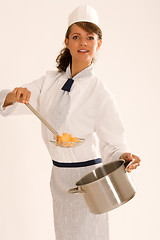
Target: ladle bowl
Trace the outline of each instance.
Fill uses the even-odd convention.
[[[67,148],[79,146],[84,143],[85,139],[79,138],[76,139],[79,141],[75,142],[60,142],[53,139],[54,140],[50,140],[50,142],[51,142],[57,146],[65,148]]]
[[[57,146],[65,148],[75,147],[80,145],[84,143],[85,139],[80,138],[76,138],[80,141],[76,142],[59,142],[56,140],[58,133],[38,112],[28,103],[24,104],[38,117],[41,121],[54,135],[54,139],[49,141],[51,142]]]

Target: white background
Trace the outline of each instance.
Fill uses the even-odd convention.
[[[103,31],[103,45],[97,57],[96,68],[97,74],[110,89],[116,97],[126,128],[129,146],[132,152],[140,156],[142,160],[141,167],[131,174],[137,189],[136,195],[131,201],[119,208],[109,213],[110,221],[110,240],[120,239],[127,240],[143,239],[148,240],[152,239],[156,240],[160,239],[159,228],[160,201],[159,174],[160,162],[159,157],[160,107],[159,109],[160,97],[159,90],[160,70],[159,72],[160,60],[160,0],[115,0],[111,1],[101,0],[84,1],[66,0],[0,0],[0,73],[1,77],[0,84],[0,89],[9,88],[11,89],[38,78],[49,69],[55,69],[55,59],[59,52],[64,46],[63,42],[67,24],[67,15],[80,3],[87,2],[97,9],[100,19],[101,27]],[[50,175],[52,164],[47,150],[42,140],[39,121],[34,115],[0,117],[0,149],[1,153],[0,162],[0,239],[7,240],[54,240],[54,232],[52,212],[52,201],[49,187]]]

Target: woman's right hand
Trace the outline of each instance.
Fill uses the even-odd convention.
[[[31,92],[26,88],[18,87],[20,88],[15,88],[12,92],[8,93],[8,95],[6,97],[3,107],[5,107],[11,105],[16,102],[21,103],[29,103],[30,98],[31,94]]]

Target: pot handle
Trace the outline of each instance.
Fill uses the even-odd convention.
[[[67,192],[70,194],[79,193],[86,193],[84,190],[80,189],[77,187],[75,188],[71,189]]]
[[[125,163],[125,165],[127,165],[125,169],[126,172],[128,172],[128,170],[129,166],[135,162],[135,159],[133,159],[133,160]]]

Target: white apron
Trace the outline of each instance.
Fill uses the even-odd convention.
[[[52,171],[51,181],[50,183],[53,200],[54,218],[55,232],[56,236],[56,240],[109,240],[108,213],[98,215],[92,214],[89,210],[81,194],[69,194],[68,191],[71,188],[75,187],[75,183],[82,177],[100,165],[101,164],[97,164],[92,166],[77,168],[61,168],[53,166]]]

